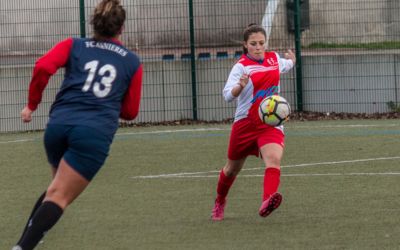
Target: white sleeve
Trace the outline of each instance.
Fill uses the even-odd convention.
[[[294,65],[293,61],[289,59],[281,58],[278,53],[276,53],[277,59],[278,57],[279,69],[280,73],[286,73],[290,71],[293,67]]]
[[[223,90],[223,94],[225,101],[230,102],[236,99],[238,97],[233,96],[232,93],[232,89],[239,84],[240,77],[245,73],[245,69],[243,65],[239,63],[236,63],[233,67],[230,73],[224,88]]]

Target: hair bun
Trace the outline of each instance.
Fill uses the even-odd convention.
[[[103,0],[100,5],[101,7],[99,11],[100,11],[102,16],[106,16],[114,7],[119,6],[120,6],[120,0]]]
[[[110,2],[115,4],[116,5],[120,5],[121,3],[121,1],[119,0],[102,0],[105,2]]]
[[[124,9],[121,4],[121,0],[102,0],[95,8],[93,15],[90,22],[93,26],[94,32],[97,39],[113,37],[121,32],[121,28],[124,23],[126,18],[126,14]]]

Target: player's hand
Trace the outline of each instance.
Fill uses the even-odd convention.
[[[239,81],[239,85],[243,88],[246,87],[247,84],[249,80],[249,75],[247,74],[243,74],[240,79]]]
[[[28,123],[32,120],[32,115],[33,111],[28,108],[28,106],[26,106],[21,112],[21,118],[23,122]]]
[[[294,53],[289,49],[284,55],[285,59],[289,59],[293,61],[293,64],[297,63],[296,62],[296,57]]]

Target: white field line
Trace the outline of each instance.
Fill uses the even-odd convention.
[[[304,167],[310,166],[325,165],[334,165],[338,164],[355,163],[361,162],[376,161],[389,160],[393,160],[400,159],[400,156],[396,156],[394,157],[384,157],[378,158],[360,159],[352,160],[340,161],[324,162],[314,163],[310,163],[298,164],[294,165],[280,166],[283,168]],[[246,170],[252,170],[265,169],[260,167],[258,168],[251,168]]]
[[[227,128],[198,128],[196,129],[187,129],[169,130],[158,130],[154,131],[138,132],[129,132],[119,133],[115,134],[118,136],[125,135],[134,135],[153,134],[158,134],[171,133],[190,132],[195,132],[214,131],[221,131],[230,130],[230,127],[229,129]]]
[[[215,131],[229,131],[231,130],[230,126],[229,128],[201,128],[189,129],[167,130],[158,130],[154,131],[138,132],[127,132],[117,133],[116,135],[120,136],[123,135],[132,135],[153,134],[158,134],[171,133],[190,132],[194,132]],[[377,125],[379,124],[373,125],[369,125],[356,124],[352,125],[337,125],[315,126],[297,126],[296,124],[294,128],[307,128],[311,129],[316,128],[348,128],[379,127],[395,127],[400,126],[400,124],[393,124]]]
[[[327,176],[392,176],[390,175],[395,176],[399,175],[400,177],[400,172],[389,172],[373,173],[369,172],[365,173],[359,172],[361,173],[320,173],[298,174],[283,174],[280,176],[285,177],[306,177]],[[218,178],[218,175],[177,175],[173,176],[153,177],[148,178],[145,176],[132,177],[132,178],[137,179],[143,179],[168,178],[194,178],[192,179],[199,178],[214,178],[212,179]],[[245,177],[249,178],[250,177],[264,177],[264,175],[257,174],[251,175],[244,175],[240,174],[241,178]]]
[[[385,176],[396,175],[400,175],[400,172],[376,172],[378,173],[370,172],[356,172],[354,173],[312,173],[304,174],[283,174],[280,176],[289,177],[300,177],[319,176]],[[264,177],[264,175],[241,175],[241,177]]]
[[[7,144],[14,143],[29,142],[36,140],[34,139],[20,139],[18,140],[4,141],[0,141],[0,144]]]
[[[294,165],[280,166],[283,168],[306,167],[310,166],[333,165],[337,164],[356,163],[361,162],[376,161],[395,160],[400,159],[400,155],[395,157],[385,157],[377,158],[361,159],[341,161],[327,162],[312,163],[298,164]],[[189,177],[193,178],[197,175],[206,175],[214,173],[219,173],[221,170],[212,170],[214,171],[194,172],[189,172],[175,173],[155,175],[139,176],[132,176],[131,179],[142,179],[163,178],[170,178],[177,177],[175,178]],[[241,169],[245,171],[260,170],[265,168],[264,167],[260,167],[258,168]],[[340,175],[352,175],[350,174],[337,174]],[[365,175],[367,173],[359,173]],[[253,176],[259,176],[257,175],[250,175]],[[203,176],[196,176],[199,177],[205,177]],[[246,176],[245,174],[240,176]],[[397,174],[397,172],[394,173]]]
[[[214,131],[226,131],[231,129],[225,128],[227,129],[221,128],[199,128],[197,129],[190,129],[170,130],[158,130],[154,131],[138,132],[129,132],[117,133],[116,136],[131,135],[136,135],[155,134],[163,134],[172,133],[191,132],[195,132]],[[37,139],[30,139],[26,138],[28,139],[24,139],[5,141],[0,141],[0,144],[18,143],[35,141]]]
[[[330,125],[312,126],[307,126],[297,125],[293,125],[293,128],[311,128],[309,129],[316,128],[355,128],[374,127],[396,127],[400,126],[400,122],[399,124],[384,124],[380,125],[376,124],[365,125],[361,124],[356,124],[350,125],[352,124],[344,125]]]
[[[322,174],[287,174],[283,176],[287,176],[289,177],[306,176],[335,176],[333,175],[340,176],[383,176],[396,175],[400,175],[400,172],[381,172],[376,173],[370,172],[363,173],[359,172],[361,173],[336,173],[328,174],[330,173]]]
[[[116,136],[130,135],[134,135],[157,134],[177,133],[184,132],[193,132],[216,131],[229,131],[231,130],[230,126],[229,128],[204,128],[188,129],[166,130],[161,130],[141,132],[127,132],[117,133]],[[294,128],[314,129],[315,128],[349,128],[370,127],[396,127],[400,126],[400,124],[389,124],[377,125],[379,124],[373,125],[364,125],[360,124],[358,125],[356,124],[352,125],[348,124],[350,125],[337,125],[315,126],[303,126],[299,125],[299,126],[295,125]],[[0,144],[7,144],[16,143],[29,142],[37,140],[37,138],[35,139],[27,138],[25,139],[14,140],[6,141],[0,141]]]

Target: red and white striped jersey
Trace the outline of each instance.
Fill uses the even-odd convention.
[[[260,121],[258,117],[258,107],[261,101],[266,97],[275,94],[279,94],[280,90],[280,73],[285,73],[292,69],[294,65],[293,60],[281,58],[276,52],[265,52],[264,56],[264,60],[258,62],[250,58],[246,55],[243,55],[233,67],[223,90],[224,99],[228,102],[230,102],[237,99],[237,106],[234,121],[235,122],[244,118],[248,117],[255,121]],[[232,95],[232,89],[239,84],[240,77],[244,74],[249,74],[249,82],[237,98]]]

